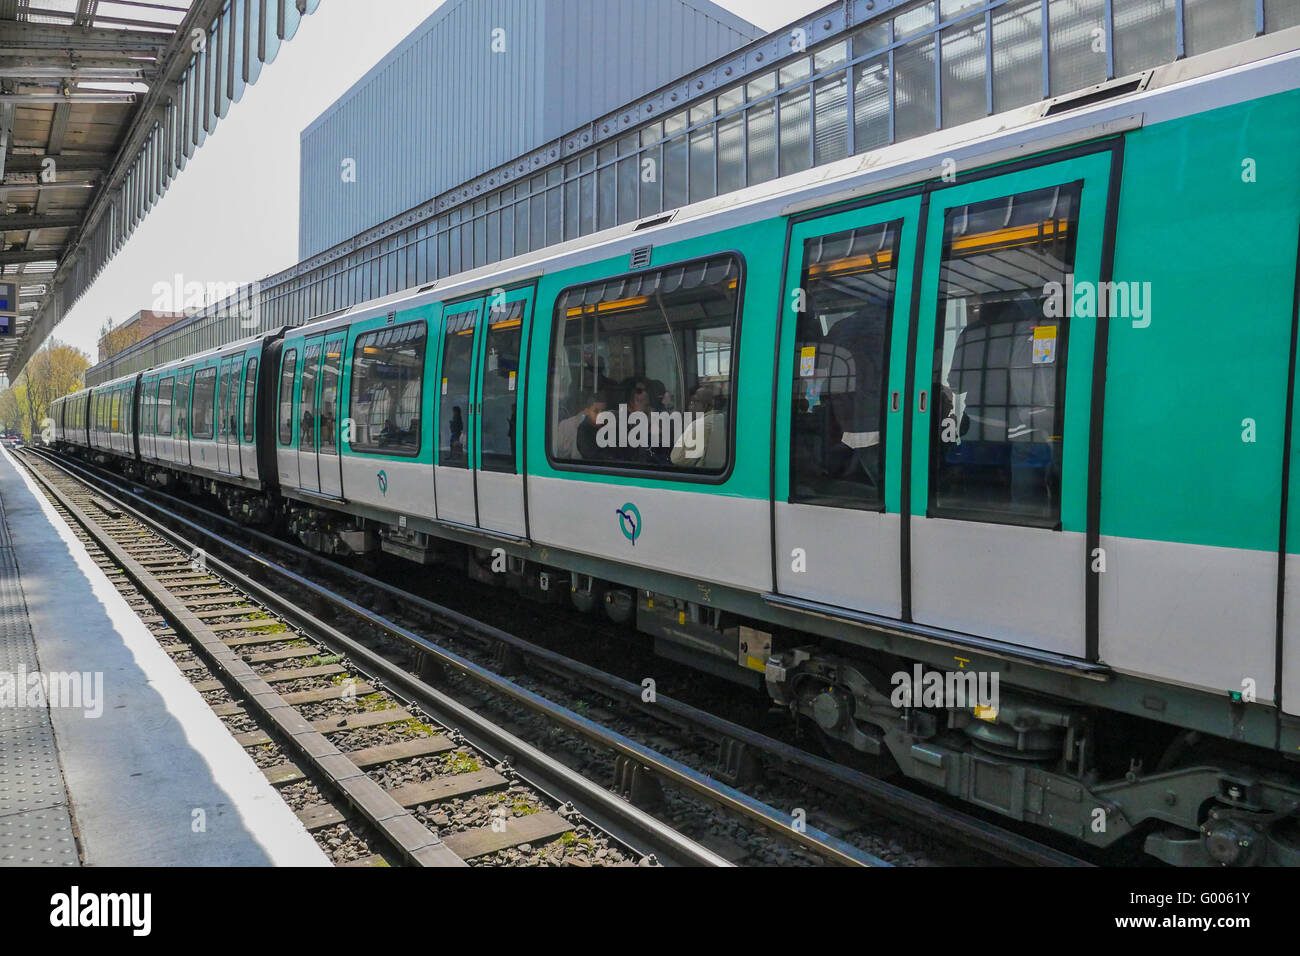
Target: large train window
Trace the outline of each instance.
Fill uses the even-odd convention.
[[[217,367],[210,367],[198,371],[194,376],[192,421],[193,437],[197,439],[214,439],[214,434]]]
[[[255,404],[258,358],[249,358],[246,367],[244,385],[243,416],[243,441],[250,444],[255,441]]]
[[[158,386],[156,425],[156,433],[161,436],[170,436],[172,432],[172,403],[173,391],[175,383],[173,378],[170,377],[161,381]]]
[[[280,444],[286,446],[292,444],[294,419],[293,408],[293,390],[298,350],[292,348],[283,354],[278,399],[279,412],[278,417],[278,434]]]
[[[476,307],[470,311],[448,314],[445,323],[444,344],[439,412],[439,441],[438,464],[444,467],[469,468],[469,461],[467,451],[467,427],[469,420],[474,335],[479,313]]]
[[[231,378],[231,365],[227,362],[220,371],[218,397],[219,408],[216,415],[218,431],[217,436],[219,441],[226,442],[232,421],[229,412],[232,383]]]
[[[191,367],[181,371],[177,376],[173,402],[174,433],[177,438],[188,440],[190,436],[189,428],[190,386],[193,371]]]
[[[884,444],[890,320],[894,305],[899,239],[902,220],[807,239],[801,283],[803,307],[798,319],[794,354],[791,444],[791,501],[837,507],[873,509],[883,508]]]
[[[298,403],[300,421],[299,442],[298,447],[300,451],[316,451],[316,385],[321,348],[317,343],[309,345],[305,348],[303,366],[300,378],[299,399]]]
[[[489,309],[485,363],[483,368],[482,407],[480,418],[481,440],[481,462],[483,470],[516,474],[518,373],[525,302],[520,300]]]
[[[341,338],[326,342],[321,367],[321,376],[319,414],[320,448],[322,455],[338,455],[337,443],[338,425],[337,419],[338,391],[342,351],[344,343]]]
[[[718,476],[727,470],[731,457],[735,363],[733,352],[739,315],[741,263],[735,256],[723,255],[566,290],[557,300],[548,399],[549,428],[548,451],[552,462]]]
[[[935,515],[1052,527],[1059,521],[1064,398],[1069,320],[1048,306],[1048,283],[1065,284],[1074,267],[1081,182],[952,208],[946,214],[934,360],[930,510]]]
[[[350,447],[357,451],[396,456],[416,456],[420,451],[422,395],[427,337],[427,326],[423,321],[376,331],[359,336],[354,346],[348,415],[353,421]]]

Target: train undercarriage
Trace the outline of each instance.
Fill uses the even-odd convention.
[[[162,489],[182,488],[216,498],[233,518],[251,526],[278,527],[315,551],[342,557],[389,553],[423,565],[439,564],[542,603],[566,604],[653,636],[656,654],[721,677],[768,697],[818,738],[834,758],[879,775],[902,775],[991,813],[1056,832],[1106,853],[1149,856],[1176,866],[1300,866],[1300,764],[1266,748],[1023,688],[1002,672],[936,668],[903,656],[743,618],[709,604],[545,564],[498,549],[453,542],[404,526],[393,526],[163,469],[147,468],[134,476]]]

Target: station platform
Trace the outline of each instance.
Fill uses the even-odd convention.
[[[6,451],[0,450],[0,866],[207,866],[330,865],[327,857],[88,554],[30,477]],[[50,693],[32,693],[34,674],[50,682]]]

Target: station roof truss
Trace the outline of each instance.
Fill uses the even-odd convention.
[[[0,335],[0,372],[15,378],[58,323],[120,249],[214,127],[296,32],[302,17],[313,12],[321,0],[0,0],[0,276],[19,285],[18,316],[9,335]]]

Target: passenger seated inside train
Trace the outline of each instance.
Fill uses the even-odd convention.
[[[557,423],[553,437],[553,455],[562,460],[600,460],[606,456],[597,441],[597,418],[610,405],[607,391],[601,390],[589,393],[586,397],[582,411]]]
[[[728,443],[727,434],[728,425],[725,407],[719,408],[720,402],[716,391],[711,385],[703,385],[696,390],[688,404],[687,422],[679,439],[673,448],[670,456],[671,464],[680,467],[691,467],[706,470],[718,470],[726,463]]]

